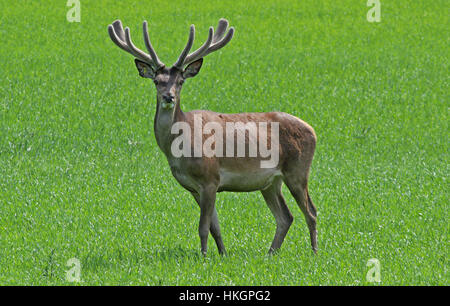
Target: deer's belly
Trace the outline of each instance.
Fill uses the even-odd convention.
[[[244,192],[261,190],[265,189],[271,185],[275,179],[282,176],[281,170],[277,169],[252,168],[246,171],[241,169],[240,171],[232,170],[222,167],[219,171],[220,183],[219,181],[218,192],[225,191]],[[199,182],[197,182],[195,178],[188,173],[185,173],[180,166],[178,160],[172,161],[169,163],[173,175],[179,184],[191,192],[198,192],[201,187]]]
[[[258,169],[257,171],[241,172],[234,172],[224,169],[220,169],[220,182],[219,186],[218,191],[244,191],[242,192],[251,191],[261,190],[270,186],[276,178],[281,177],[281,171],[277,169]]]

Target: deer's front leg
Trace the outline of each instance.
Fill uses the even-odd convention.
[[[211,219],[210,231],[212,235],[216,242],[218,250],[220,255],[225,255],[226,253],[225,247],[222,239],[221,234],[217,211],[215,207],[214,207]],[[194,192],[192,194],[198,205],[200,206],[200,195]]]
[[[216,193],[217,189],[216,186],[208,186],[203,188],[200,192],[200,215],[199,230],[199,234],[201,242],[201,251],[204,256],[207,252],[207,242],[209,233],[214,211],[215,205]]]

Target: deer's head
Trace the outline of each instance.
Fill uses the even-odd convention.
[[[152,79],[157,89],[157,100],[163,109],[171,109],[179,99],[182,86],[185,80],[198,74],[203,62],[203,57],[223,47],[232,39],[235,30],[232,26],[227,33],[228,21],[224,19],[220,19],[215,34],[213,27],[209,28],[208,38],[204,44],[194,52],[189,53],[193,44],[195,33],[195,27],[191,24],[188,42],[178,59],[170,68],[166,67],[159,59],[150,42],[147,21],[143,22],[143,33],[145,45],[149,53],[147,53],[137,48],[131,40],[130,31],[128,27],[124,30],[120,20],[116,20],[113,24],[108,26],[108,32],[113,42],[122,49],[135,57],[135,64],[141,77]]]

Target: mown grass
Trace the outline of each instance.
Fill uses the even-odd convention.
[[[81,284],[124,285],[366,285],[367,261],[375,257],[381,262],[381,285],[422,284],[449,285],[448,167],[448,43],[449,13],[446,1],[382,1],[381,23],[368,23],[366,1],[197,1],[193,3],[174,1],[81,1],[81,23],[66,22],[66,1],[9,1],[0,6],[0,73],[0,284],[73,284],[66,281],[67,259],[79,258],[82,266]],[[286,111],[312,124],[319,138],[310,180],[310,193],[318,209],[319,254],[313,257],[303,216],[287,190],[283,190],[295,220],[278,255],[266,256],[276,225],[260,193],[220,193],[217,206],[228,257],[219,257],[211,238],[208,258],[200,256],[197,229],[199,213],[197,205],[174,179],[154,137],[155,92],[152,83],[139,78],[131,57],[117,48],[110,40],[105,27],[118,17],[130,28],[136,44],[142,47],[141,22],[149,19],[152,42],[164,63],[174,63],[187,38],[189,23],[197,25],[196,48],[206,39],[207,28],[225,16],[237,30],[232,42],[223,50],[207,57],[199,75],[185,84],[182,96],[183,110],[208,109],[220,112]]]

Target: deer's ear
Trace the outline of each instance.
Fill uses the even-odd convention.
[[[197,72],[199,72],[203,62],[203,58],[199,58],[201,59],[195,61],[188,65],[184,71],[183,72],[183,78],[188,78],[193,77],[199,73]]]
[[[149,78],[154,79],[155,75],[155,72],[151,66],[146,63],[141,61],[137,59],[135,59],[135,63],[141,77],[145,78]]]

